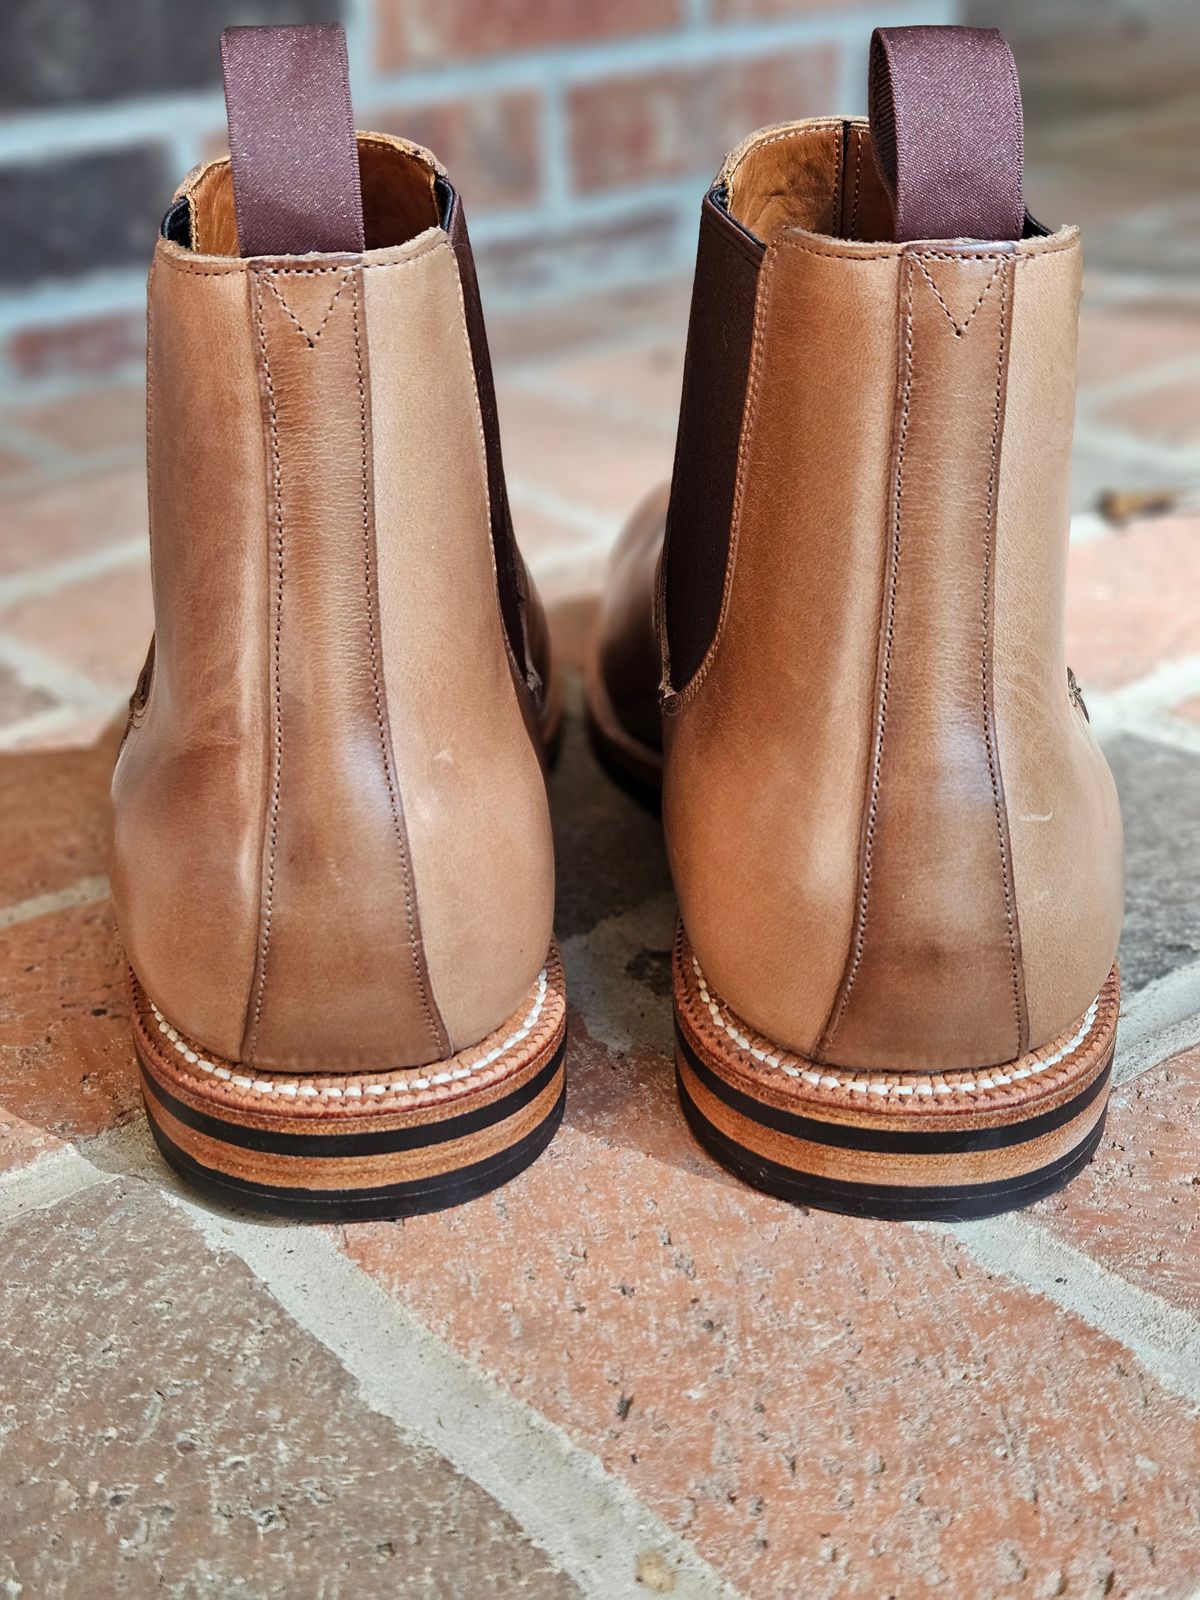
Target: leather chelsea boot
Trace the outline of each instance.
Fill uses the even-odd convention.
[[[564,1106],[565,987],[552,932],[553,853],[542,757],[555,728],[544,620],[512,538],[487,347],[461,200],[432,154],[400,139],[353,132],[341,28],[230,29],[222,47],[232,155],[192,172],[169,207],[149,285],[149,470],[155,635],[114,774],[113,894],[130,971],[134,1033],[152,1129],[170,1163],[229,1202],[312,1219],[392,1216],[436,1209],[484,1192],[521,1170],[550,1141]]]
[[[617,550],[588,689],[594,736],[612,766],[646,784],[661,771],[664,826],[681,915],[674,966],[678,1080],[684,1110],[699,1139],[745,1179],[788,1199],[876,1216],[961,1218],[1019,1207],[1059,1187],[1087,1162],[1101,1135],[1120,1000],[1116,958],[1123,897],[1121,825],[1114,787],[1065,659],[1063,600],[1080,270],[1078,230],[1043,228],[1023,207],[1021,103],[1011,53],[994,30],[916,28],[879,31],[872,44],[870,123],[833,117],[762,130],[731,154],[704,203],[673,485],[636,514]],[[663,719],[654,716],[655,675],[661,670]]]

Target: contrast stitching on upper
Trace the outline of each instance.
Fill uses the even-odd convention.
[[[1039,248],[1035,250],[1013,250],[1001,253],[980,251],[967,247],[957,251],[928,249],[920,252],[923,258],[961,262],[986,260],[1011,261],[1015,267],[1030,266],[1047,256],[1077,248],[1079,243],[1078,231],[1072,231],[1069,236],[1051,243],[1041,240],[1037,241]],[[898,260],[913,253],[901,244],[889,249],[864,252],[839,249],[822,248],[808,243],[804,238],[781,234],[771,248],[786,248],[851,264],[883,260]]]
[[[863,837],[861,877],[851,958],[832,1020],[828,1022],[818,1047],[824,1051],[831,1046],[843,1019],[863,961],[874,860],[874,847],[880,800],[882,764],[885,744],[901,552],[901,535],[905,456],[908,436],[913,376],[913,277],[911,264],[905,264],[906,289],[903,344],[904,352],[904,375],[897,432],[895,473],[888,554],[888,577],[884,607],[884,622],[879,671],[878,701],[868,808]]]
[[[966,258],[997,260],[997,264],[963,323],[959,324],[952,313],[937,284],[924,263],[925,252],[914,252],[914,258],[923,278],[932,290],[938,302],[950,323],[956,337],[963,338],[1004,269],[1005,261],[1010,258],[1003,256]]]
[[[268,287],[279,303],[288,318],[312,349],[319,341],[329,322],[347,284],[353,276],[354,268],[349,266],[344,271],[330,303],[318,326],[311,332],[300,322],[274,281],[277,276],[295,276],[289,269],[268,269],[264,274]]]
[[[729,606],[747,481],[747,462],[757,421],[765,328],[769,301],[773,291],[774,271],[773,244],[761,267],[756,287],[756,301],[749,380],[739,441],[729,541],[724,572],[721,601],[714,633],[700,665],[688,683],[663,706],[673,714],[690,702],[699,691],[709,672],[722,636]]]
[[[330,1100],[352,1098],[394,1096],[401,1098],[470,1078],[494,1064],[527,1038],[541,1016],[548,996],[548,970],[543,967],[536,981],[537,990],[532,1007],[514,1032],[479,1058],[465,1066],[409,1077],[399,1073],[381,1083],[315,1086],[294,1081],[260,1078],[254,1079],[234,1071],[232,1065],[221,1060],[212,1061],[196,1050],[151,1001],[147,1001],[159,1031],[187,1064],[237,1088],[261,1095]]]
[[[282,474],[277,405],[266,334],[261,273],[254,275],[260,358],[267,395],[272,472],[271,491],[275,574],[272,658],[272,777],[267,848],[267,863],[258,954],[258,973],[252,1017],[244,1053],[248,1059],[253,1059],[261,1024],[271,938],[280,810],[283,737],[281,675],[281,631],[284,579],[284,518],[282,498]]]
[[[912,250],[902,245],[887,249],[866,252],[824,248],[809,244],[805,238],[783,235],[774,244],[773,248],[788,249],[849,263],[854,263],[884,260],[900,260],[913,255]],[[987,260],[994,261],[1012,261],[1016,264],[1037,260],[1042,252],[1034,255],[1023,255],[1016,252],[984,252],[968,248],[958,251],[924,250],[919,253],[925,259],[949,260],[958,262]],[[1055,249],[1068,249],[1073,240],[1055,247]]]
[[[326,275],[347,271],[348,262],[343,261],[321,266],[303,267],[264,267],[253,258],[236,258],[218,266],[194,264],[182,256],[164,250],[157,253],[156,260],[170,270],[190,276],[225,276],[243,274],[258,275],[265,271],[273,271],[288,276],[307,276]],[[419,249],[394,261],[354,262],[353,267],[358,271],[379,270],[396,270],[420,263],[440,249],[451,249],[449,238],[443,233],[434,235]]]
[[[812,138],[821,133],[827,133],[830,128],[838,127],[843,119],[834,118],[804,123],[798,126],[788,126],[767,139],[751,143],[728,174],[726,181],[731,191],[735,180],[742,167],[751,156],[777,143],[802,138]]]
[[[838,1074],[794,1065],[783,1058],[805,1059],[777,1047],[764,1048],[768,1041],[757,1044],[722,1011],[720,1002],[710,990],[694,953],[691,959],[699,996],[713,1021],[739,1049],[754,1060],[816,1087],[847,1090],[879,1096],[949,1096],[957,1093],[982,1094],[1043,1073],[1075,1053],[1091,1034],[1099,1013],[1101,995],[1090,1004],[1072,1038],[1048,1056],[1023,1065],[1018,1058],[1007,1067],[986,1070],[977,1078],[945,1083],[945,1074],[927,1075],[910,1074],[912,1083],[891,1083],[876,1073],[848,1073],[840,1068]]]
[[[857,128],[853,131],[855,135],[855,159],[853,193],[851,215],[849,220],[848,235],[851,240],[855,239],[859,209],[864,136],[862,128]]]
[[[844,204],[843,186],[844,182],[844,161],[846,140],[843,126],[839,131],[840,136],[835,140],[835,169],[832,187],[830,227],[827,231],[831,234],[836,233],[840,225]]]
[[[353,325],[359,398],[362,484],[362,521],[368,646],[377,729],[394,833],[400,858],[406,926],[408,931],[410,960],[423,1014],[435,1047],[440,1050],[448,1043],[440,1018],[435,1018],[420,952],[420,938],[417,925],[413,878],[405,829],[402,821],[384,712],[374,611],[376,597],[370,499],[371,471],[367,438],[367,404],[361,340],[360,295],[356,286],[353,298]]]
[[[981,682],[983,733],[987,756],[998,842],[1017,1036],[1016,1054],[1021,1054],[1026,1032],[1011,865],[1000,784],[992,709],[992,678],[990,616],[994,529],[1001,428],[1005,354],[1007,346],[1008,281],[1005,275],[1001,291],[997,363],[989,474],[987,485],[983,556],[981,632]]]

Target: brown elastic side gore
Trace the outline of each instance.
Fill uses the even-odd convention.
[[[365,244],[358,155],[351,107],[344,28],[339,25],[229,28],[222,35],[221,50],[240,253],[246,257],[323,252],[361,253]]]
[[[461,196],[452,191],[447,229],[458,267],[484,437],[491,527],[502,618],[511,651],[517,666],[524,701],[532,699],[531,720],[536,721],[544,705],[547,687],[533,657],[527,619],[527,582],[514,533],[503,462],[497,400],[477,275]]]
[[[759,272],[765,247],[739,227],[710,195],[703,206],[691,309],[684,380],[663,563],[665,680],[675,691],[684,688],[700,666],[716,630],[722,602],[733,516],[743,412],[753,344]]]

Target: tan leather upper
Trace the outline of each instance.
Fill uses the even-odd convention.
[[[1093,1000],[1115,960],[1123,900],[1120,821],[1112,780],[1082,712],[1069,697],[1062,625],[1080,249],[1075,229],[1004,245],[875,243],[824,232],[864,207],[846,196],[863,130],[822,123],[761,134],[727,164],[733,216],[744,225],[736,169],[750,157],[750,214],[779,216],[760,267],[721,617],[700,668],[666,696],[664,825],[683,921],[706,978],[734,1011],[780,1045],[847,1069],[939,1071],[1006,1063],[1070,1027]],[[656,535],[631,527],[617,570],[644,573]],[[801,167],[798,209],[785,204],[784,148]],[[608,608],[645,619],[651,600],[644,588]],[[688,549],[685,528],[672,530],[666,585]]]
[[[298,1072],[421,1065],[475,1042],[513,1013],[543,963],[552,933],[553,859],[546,792],[523,684],[500,621],[484,439],[456,253],[442,228],[429,225],[406,242],[353,257],[254,259],[200,253],[160,240],[150,282],[149,454],[156,645],[147,698],[136,706],[114,778],[113,894],[129,959],[151,999],[195,1043],[237,1061]]]

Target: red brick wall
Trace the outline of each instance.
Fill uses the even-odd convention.
[[[219,29],[236,9],[238,20],[308,20],[341,12],[347,25],[358,124],[406,134],[438,152],[467,200],[488,302],[556,296],[684,271],[692,250],[702,185],[729,146],[763,122],[861,106],[866,39],[874,22],[949,20],[956,0],[896,0],[880,10],[834,0],[263,0],[235,7],[230,0],[196,0],[171,8],[156,0],[74,0],[70,42],[54,24],[60,0],[5,0],[5,44],[0,67],[0,385],[61,384],[81,369],[101,372],[137,359],[141,338],[143,276],[158,218],[183,171],[224,146],[217,54]]]

